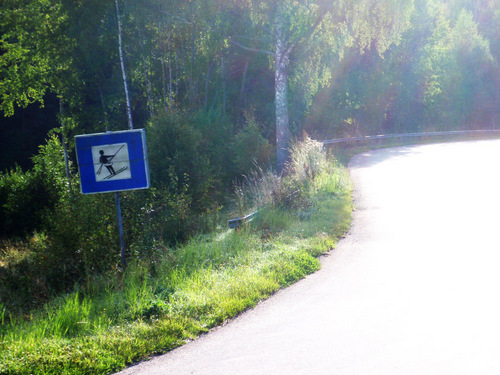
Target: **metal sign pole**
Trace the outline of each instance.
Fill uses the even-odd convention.
[[[124,234],[122,220],[120,201],[118,192],[115,192],[115,198],[117,210],[117,216],[119,233],[120,243],[121,255],[121,259],[122,265],[124,269],[126,268],[125,247]]]
[[[118,192],[131,190],[146,189],[150,186],[149,172],[145,134],[145,129],[136,129],[127,131],[111,132],[83,135],[79,135],[75,137],[76,150],[81,182],[81,194],[89,194],[115,192],[115,196],[121,255],[121,262],[124,269],[126,265],[126,253],[120,201]]]

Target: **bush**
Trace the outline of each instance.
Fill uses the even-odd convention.
[[[186,187],[183,191],[177,189],[175,178],[172,174],[172,183],[150,188],[146,191],[129,192],[123,194],[123,218],[128,240],[134,257],[141,258],[153,256],[158,252],[165,252],[166,246],[175,244],[185,240],[193,225],[193,214],[191,206],[192,198],[187,194]]]
[[[46,144],[39,147],[39,154],[33,157],[34,166],[31,171],[24,172],[18,167],[4,174],[0,173],[0,236],[22,236],[37,230],[41,230],[44,216],[47,212],[53,210],[55,206],[67,189],[67,184],[62,146],[57,137],[54,135],[48,139]]]
[[[193,209],[201,212],[213,199],[217,179],[217,175],[208,156],[210,145],[206,143],[201,131],[193,126],[191,118],[175,113],[169,113],[154,118],[148,127],[148,148],[152,185],[167,187],[172,194],[185,192],[193,198],[192,203]]]
[[[4,237],[11,236],[21,236],[30,231],[40,226],[40,218],[39,211],[43,206],[38,198],[36,193],[39,188],[35,184],[35,180],[32,172],[23,172],[18,166],[15,169],[0,175],[0,235]]]
[[[231,148],[233,155],[233,163],[234,172],[236,176],[244,174],[256,167],[264,167],[270,163],[272,152],[272,148],[268,141],[263,137],[256,121],[252,118],[248,118],[241,130],[237,132],[231,144]]]

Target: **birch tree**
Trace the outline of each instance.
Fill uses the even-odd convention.
[[[119,54],[123,81],[125,94],[127,114],[127,118],[128,124],[129,129],[133,129],[133,125],[131,109],[127,79],[123,53],[122,32],[121,19],[119,5],[118,0],[115,0],[116,9],[117,23],[118,27],[117,27]]]
[[[248,42],[245,37],[236,35],[231,39],[232,43],[246,50],[255,51],[267,54],[271,57],[274,73],[275,111],[275,120],[277,169],[278,173],[283,170],[288,154],[288,147],[290,139],[288,104],[288,78],[290,57],[297,44],[312,36],[328,12],[328,7],[318,4],[314,1],[297,2],[285,0],[275,2],[253,1],[249,15],[252,21],[257,37],[252,42],[257,42],[257,47],[253,47]]]
[[[372,0],[343,1],[315,0],[298,1],[294,0],[281,0],[273,2],[257,0],[250,0],[246,11],[252,22],[254,39],[250,40],[247,36],[235,35],[231,38],[232,43],[244,49],[269,54],[274,71],[276,152],[278,174],[284,169],[287,160],[290,135],[288,99],[289,68],[292,61],[292,54],[299,44],[314,43],[320,39],[329,41],[332,49],[340,44],[351,45],[355,43],[362,49],[374,47],[383,52],[397,37],[401,31],[408,26],[412,5],[412,0],[399,1],[393,0],[376,1]]]

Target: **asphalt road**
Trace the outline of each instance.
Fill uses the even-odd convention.
[[[322,259],[322,270],[284,290],[228,324],[170,353],[125,370],[119,374],[276,375],[314,374],[345,375],[397,374],[401,375],[500,374],[500,187],[500,140],[394,148],[364,153],[353,158],[349,167],[355,184],[356,209],[351,231],[332,253]]]

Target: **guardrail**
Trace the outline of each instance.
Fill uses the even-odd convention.
[[[462,135],[481,134],[485,135],[490,134],[500,133],[500,129],[490,129],[486,130],[474,130],[452,131],[432,132],[410,133],[389,134],[357,137],[350,137],[327,140],[322,142],[323,146],[330,144],[375,140],[379,140],[399,138],[401,139],[406,138],[440,136]],[[256,211],[243,217],[228,220],[229,229],[239,228],[242,224],[250,222],[259,211]]]
[[[229,228],[231,229],[239,227],[243,224],[252,221],[255,216],[258,212],[259,211],[255,211],[255,212],[249,214],[243,217],[232,219],[228,221]]]
[[[323,145],[340,143],[351,142],[374,140],[378,140],[400,138],[435,136],[465,135],[476,134],[487,134],[500,133],[500,129],[490,129],[488,130],[474,130],[452,131],[432,132],[410,133],[391,134],[379,135],[341,138],[323,141]]]

